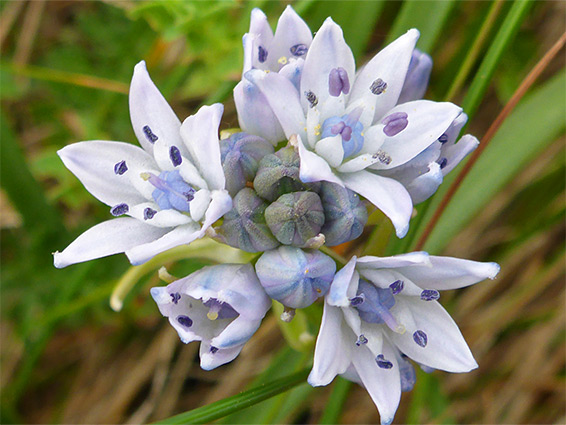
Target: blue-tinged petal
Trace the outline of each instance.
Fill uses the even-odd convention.
[[[343,319],[340,309],[325,303],[321,325],[316,343],[312,370],[308,377],[308,381],[311,386],[324,386],[329,384],[337,374],[343,374],[351,363],[351,352],[355,345],[355,335],[343,325]]]
[[[249,340],[259,327],[261,323],[261,318],[256,320],[250,320],[240,315],[233,321],[217,336],[211,339],[211,345],[220,349],[225,349],[242,345]]]
[[[357,257],[353,256],[345,266],[335,274],[334,279],[332,283],[326,300],[329,305],[339,307],[348,307],[350,304],[350,298],[356,295],[359,277],[355,271]]]
[[[315,146],[315,152],[324,159],[331,167],[335,168],[339,166],[342,162],[344,157],[344,152],[342,140],[342,136],[340,134],[330,137],[326,137],[317,142]]]
[[[239,126],[247,133],[262,137],[275,145],[279,142],[285,139],[285,134],[277,118],[273,112],[265,97],[257,86],[244,79],[238,83],[234,89],[234,100],[238,114]]]
[[[179,120],[165,99],[150,78],[146,66],[145,61],[141,61],[135,67],[130,87],[129,102],[131,120],[134,131],[142,147],[150,154],[153,152],[153,145],[157,140],[162,139],[166,140],[169,144],[179,146],[183,150],[181,137],[179,131],[181,124]]]
[[[211,194],[209,190],[205,189],[201,189],[194,193],[194,197],[190,203],[190,214],[191,218],[195,221],[201,221],[209,207],[211,200]]]
[[[132,248],[152,241],[159,238],[168,232],[170,229],[151,226],[136,219],[127,217],[122,217],[103,222],[87,230],[76,239],[63,252],[54,252],[54,263],[56,268],[62,268],[69,265],[124,252]]]
[[[421,251],[417,252],[414,252],[387,257],[365,256],[357,258],[357,266],[361,268],[365,268],[386,269],[403,267],[421,265],[425,268],[430,267],[430,262],[428,253]]]
[[[477,283],[486,279],[494,279],[499,272],[500,268],[497,263],[489,262],[479,262],[457,258],[436,256],[429,256],[432,267],[425,267],[418,265],[401,267],[397,270],[423,288],[431,289],[444,290],[461,288]]]
[[[403,87],[414,47],[419,37],[419,33],[416,29],[412,29],[394,41],[382,50],[371,60],[367,63],[359,73],[353,85],[349,105],[365,106],[360,121],[366,127],[370,126],[375,120],[379,120],[398,103],[399,96]]]
[[[399,105],[388,112],[382,122],[386,124],[384,131],[387,136],[381,148],[386,153],[391,157],[391,161],[387,163],[379,162],[373,165],[373,169],[391,169],[407,162],[416,156],[438,140],[441,135],[447,130],[454,120],[461,112],[461,108],[451,103],[445,102],[436,102],[420,100]],[[405,123],[404,127],[392,127],[390,132],[387,128],[392,124],[387,122],[390,118],[404,116]]]
[[[294,134],[298,134],[304,138],[306,134],[306,118],[301,107],[298,93],[291,81],[282,75],[274,72],[267,73],[264,71],[255,69],[246,72],[245,78],[258,87],[260,91],[265,97],[269,106],[279,121],[287,138]]]
[[[217,352],[210,343],[206,341],[201,342],[199,353],[200,355],[200,365],[202,369],[208,371],[227,363],[235,359],[243,348],[243,343],[242,345],[225,349],[217,349]]]
[[[413,52],[408,71],[398,102],[399,104],[423,98],[427,88],[433,63],[431,57],[415,48]]]
[[[89,192],[101,201],[110,206],[124,203],[131,205],[143,202],[147,199],[135,188],[130,179],[133,169],[147,168],[152,169],[157,167],[152,157],[139,147],[121,142],[97,141],[89,141],[72,144],[59,150],[58,154],[65,165],[81,182]]]
[[[308,183],[320,181],[328,181],[343,186],[345,185],[340,178],[333,173],[327,161],[316,154],[306,149],[302,141],[301,137],[297,137],[296,139],[298,151],[300,158],[300,178],[302,182]]]
[[[245,49],[245,58],[244,63],[249,62],[249,66],[244,65],[244,72],[245,72],[252,68],[266,69],[268,64],[267,65],[268,54],[266,55],[273,39],[273,33],[266,16],[260,9],[254,8],[251,13],[251,18],[248,36],[252,45],[252,49],[249,50],[249,54]],[[260,46],[262,51],[260,56]],[[244,40],[244,46],[247,44]]]
[[[201,107],[197,113],[185,119],[181,127],[181,135],[186,146],[196,166],[211,190],[221,190],[225,188],[225,178],[222,167],[218,134],[218,130],[223,111],[223,105],[218,103],[213,105]]]
[[[411,196],[412,200],[415,205],[425,201],[433,195],[443,181],[443,173],[439,163],[431,163],[429,166],[429,171],[421,175],[405,185],[407,190]]]
[[[411,199],[409,194],[402,184],[390,178],[380,176],[364,170],[354,173],[341,173],[340,177],[346,187],[363,196],[389,217],[395,227],[397,236],[401,238],[405,236],[408,230],[410,220],[413,208]]]
[[[128,214],[133,217],[142,222],[144,222],[152,226],[163,227],[167,227],[169,228],[186,224],[192,222],[191,218],[184,214],[174,209],[170,209],[160,210],[156,203],[152,202],[146,202],[130,207]]]
[[[226,190],[216,190],[211,192],[211,201],[205,215],[205,219],[203,223],[202,228],[203,232],[226,213],[231,210],[232,206],[232,199],[229,194]]]
[[[477,138],[471,135],[464,135],[458,142],[458,143],[447,146],[443,146],[441,150],[439,161],[442,167],[442,174],[445,175],[454,169],[465,157],[479,146],[479,142]]]
[[[298,58],[299,59],[294,59],[286,65],[280,69],[279,74],[285,76],[293,85],[297,91],[300,89],[300,83],[302,72],[304,65],[304,59]]]
[[[437,301],[424,301],[419,298],[407,297],[399,297],[392,311],[405,326],[407,331],[403,334],[388,332],[392,342],[405,354],[417,362],[433,368],[458,373],[468,372],[477,368],[477,364],[459,329],[451,317]],[[412,321],[408,316],[412,316]]]

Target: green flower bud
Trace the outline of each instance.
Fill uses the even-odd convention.
[[[276,248],[279,244],[270,231],[266,223],[264,215],[267,205],[251,188],[244,188],[237,193],[233,200],[233,208],[224,217],[224,221],[218,232],[225,238],[226,243],[231,246],[241,249],[248,252],[258,252],[270,250]]]
[[[258,195],[272,202],[282,195],[286,193],[305,190],[305,187],[299,178],[299,171],[300,159],[298,155],[292,147],[285,147],[271,155],[267,155],[260,161],[258,170],[253,184]]]
[[[302,191],[282,195],[265,210],[265,218],[268,226],[279,242],[286,245],[304,246],[308,240],[319,234],[324,223],[325,219],[322,204],[318,195],[313,192]]]

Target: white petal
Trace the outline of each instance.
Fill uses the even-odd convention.
[[[341,180],[332,171],[328,163],[322,158],[313,152],[310,151],[305,148],[300,135],[297,138],[297,144],[300,161],[300,168],[299,173],[301,181],[307,183],[319,181],[327,181],[344,186]]]
[[[304,94],[306,92],[312,91],[318,99],[319,105],[323,105],[330,96],[329,91],[329,75],[331,71],[336,68],[343,68],[346,72],[348,76],[350,87],[354,83],[355,73],[355,62],[351,50],[344,40],[342,29],[337,24],[333,22],[331,18],[327,18],[315,36],[306,57],[301,80],[301,102],[305,111],[310,106]],[[346,96],[341,95],[342,101],[345,101]]]
[[[344,373],[347,369],[351,362],[351,352],[353,347],[355,347],[355,337],[348,329],[344,329],[342,319],[342,315],[340,309],[329,305],[325,302],[320,330],[317,338],[314,355],[313,368],[308,378],[309,384],[313,386],[324,386],[329,384],[334,378],[338,374]]]
[[[193,200],[190,203],[190,212],[191,218],[195,221],[200,221],[204,216],[210,204],[211,200],[211,195],[209,190],[202,189],[196,192],[195,192]]]
[[[414,252],[387,257],[366,256],[360,257],[357,260],[358,267],[379,269],[384,268],[396,268],[417,265],[422,265],[430,267],[429,255],[425,252],[420,251],[418,252]]]
[[[81,182],[89,192],[101,201],[110,206],[124,203],[131,205],[145,201],[145,197],[132,185],[128,176],[133,172],[132,168],[155,168],[156,164],[152,157],[139,147],[121,142],[97,141],[88,141],[69,145],[58,151],[58,154],[65,165]],[[114,166],[124,160],[128,169],[123,175],[115,174]]]
[[[62,252],[56,252],[54,255],[54,263],[56,268],[62,268],[72,264],[78,263],[123,252],[136,246],[147,243],[160,237],[169,230],[149,225],[132,218],[126,217],[122,217],[103,222],[87,230],[76,239]]]
[[[373,154],[377,153],[383,144],[385,140],[386,136],[383,132],[383,126],[372,126],[368,128],[365,128],[362,134],[364,138],[364,143],[360,153],[366,153]]]
[[[453,145],[456,141],[461,130],[464,126],[468,120],[468,115],[463,112],[461,112],[452,123],[445,133],[447,137],[447,141],[443,146],[449,146]]]
[[[399,280],[403,281],[403,286],[401,294],[404,296],[411,296],[420,297],[423,289],[408,279],[402,274],[395,269],[385,269],[363,268],[359,267],[359,271],[363,278],[375,285],[377,287],[384,289],[390,288],[391,284]]]
[[[165,234],[158,239],[129,248],[125,252],[128,258],[133,265],[138,265],[143,263],[160,253],[177,246],[184,244],[188,244],[203,235],[198,224],[193,222],[176,228]]]
[[[398,106],[387,112],[386,117],[395,113],[402,112],[408,115],[408,123],[407,127],[392,137],[386,137],[381,149],[389,155],[393,160],[388,164],[378,162],[375,166],[376,169],[388,169],[396,167],[409,161],[436,141],[447,129],[454,120],[461,113],[461,108],[453,104],[446,102],[435,102],[424,100],[409,102]]]
[[[405,186],[411,196],[412,200],[415,205],[425,201],[435,193],[443,180],[443,171],[438,163],[431,163],[429,166],[430,168],[428,172],[416,178]]]
[[[307,112],[307,137],[306,141],[310,150],[313,150],[315,145],[318,140],[320,140],[321,130],[320,112],[317,107],[309,108]]]
[[[211,345],[218,348],[223,349],[229,348],[237,346],[241,346],[246,343],[257,330],[261,323],[261,319],[257,320],[249,320],[241,316],[239,316],[234,320],[217,336],[211,340]]]
[[[354,173],[343,173],[339,175],[346,187],[363,196],[367,199],[389,217],[395,227],[397,236],[401,238],[405,236],[408,230],[410,218],[412,213],[412,202],[410,196],[404,187],[395,180],[377,175],[364,170]]]
[[[465,135],[455,144],[442,148],[441,153],[442,158],[446,158],[446,164],[444,168],[442,168],[442,174],[445,175],[454,169],[466,156],[477,148],[479,144],[477,138],[471,135]]]
[[[324,159],[325,159],[330,166],[334,168],[338,167],[342,162],[344,156],[344,152],[342,142],[342,135],[337,135],[332,137],[327,137],[317,142],[315,146],[315,152]]]
[[[486,279],[494,279],[499,272],[500,268],[497,263],[489,262],[479,262],[457,258],[436,256],[429,256],[432,267],[429,267],[417,265],[399,268],[398,271],[410,279],[423,288],[430,289],[444,290],[461,288],[477,283]]]
[[[347,264],[339,271],[335,275],[327,296],[327,301],[331,306],[346,307],[350,305],[349,297],[350,286],[355,286],[354,293],[357,291],[358,279],[354,279],[355,277],[356,256],[353,256]]]
[[[291,47],[301,44],[308,48],[312,40],[312,33],[307,25],[293,9],[291,6],[287,6],[279,19],[273,40],[269,48],[268,53],[267,61],[271,70],[278,70],[292,58],[300,57],[291,53]]]
[[[211,192],[211,201],[205,215],[205,219],[202,228],[203,232],[215,222],[225,214],[232,209],[232,199],[229,194],[226,190],[216,190]]]
[[[154,202],[143,202],[145,203],[138,204],[130,208],[128,214],[140,221],[152,226],[163,227],[167,227],[169,228],[193,222],[190,217],[178,211],[173,209],[159,210],[159,207]],[[145,219],[145,215],[144,212],[146,208],[150,208],[156,212],[151,219]]]
[[[202,340],[200,347],[200,365],[203,370],[211,370],[217,367],[227,363],[231,361],[236,358],[244,346],[242,345],[225,349],[220,349],[216,352],[213,355],[210,350],[211,346],[208,342]]]
[[[298,91],[300,88],[300,82],[302,74],[302,70],[304,66],[304,59],[299,58],[297,59],[292,59],[288,64],[284,66],[280,69],[279,74],[283,76],[289,80]]]
[[[213,105],[201,107],[197,113],[185,119],[181,127],[181,135],[185,144],[190,152],[194,163],[207,183],[209,188],[219,190],[224,189],[225,185],[225,179],[222,167],[219,142],[218,130],[223,111],[223,105],[218,103]]]
[[[196,189],[209,189],[208,183],[204,180],[199,171],[188,159],[184,158],[181,163],[176,169],[178,169],[182,178],[188,183]]]
[[[277,118],[271,109],[265,97],[257,86],[244,79],[238,83],[234,89],[234,100],[238,114],[239,124],[243,131],[262,137],[275,145],[286,138]]]
[[[179,120],[165,99],[152,81],[147,71],[145,62],[141,61],[135,66],[130,88],[129,99],[129,103],[131,120],[134,131],[140,143],[145,150],[151,154],[153,150],[153,143],[150,139],[152,133],[158,140],[166,140],[168,144],[178,146],[181,151],[183,150],[181,138],[179,132],[181,124]]]
[[[392,309],[392,313],[397,316],[395,312],[399,309],[406,309],[412,316],[414,323],[405,318],[401,319],[407,330],[403,335],[387,331],[389,336],[394,344],[404,353],[417,362],[433,368],[458,373],[467,372],[478,367],[460,331],[451,317],[437,301],[424,301],[418,298],[408,297],[398,297],[396,304]],[[413,333],[418,330],[423,331],[427,337],[427,343],[425,347],[420,346],[413,340]]]
[[[272,42],[273,38],[273,33],[266,16],[260,9],[254,8],[252,11],[249,32],[248,34],[254,48],[249,53],[250,59],[245,58],[245,62],[249,60],[251,65],[243,67],[245,72],[253,67],[263,69],[267,68],[267,62],[261,63],[259,61],[258,51],[260,46],[265,49],[268,49]]]
[[[407,75],[401,92],[399,96],[398,103],[404,103],[415,100],[422,99],[428,86],[429,79],[433,64],[432,59],[428,54],[421,52],[416,48],[413,52]]]
[[[370,351],[364,347],[360,347],[361,349],[355,350],[352,359],[355,368],[363,384],[379,411],[381,419],[381,424],[390,424],[393,420],[396,411],[400,401],[401,393],[399,368],[397,362],[395,354],[392,348],[384,340],[383,351],[384,358],[388,360],[394,365],[391,369],[383,369],[377,366],[375,359]]]
[[[352,88],[351,101],[362,99],[364,108],[360,121],[366,127],[372,124],[375,120],[379,120],[396,105],[403,87],[414,48],[420,33],[415,29],[411,29],[379,52],[374,58],[369,61],[359,73]],[[373,94],[370,88],[376,79],[380,79],[388,85],[383,93],[377,95]]]
[[[244,77],[257,86],[266,99],[269,106],[278,120],[287,138],[294,134],[298,134],[304,138],[306,134],[306,119],[301,106],[298,93],[292,82],[283,76],[273,72],[267,73],[257,69],[248,71]]]
[[[380,157],[365,153],[367,154],[362,154],[348,161],[337,167],[337,171],[341,173],[354,173],[365,169],[379,161],[379,158]]]

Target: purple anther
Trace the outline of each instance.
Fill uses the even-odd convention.
[[[413,333],[413,339],[415,343],[421,347],[426,347],[428,340],[426,333],[421,330],[418,330]]]
[[[125,161],[123,160],[114,165],[114,171],[116,175],[123,175],[128,169],[128,168]]]
[[[264,63],[266,60],[268,55],[268,51],[262,46],[259,46],[258,49],[258,60],[260,63]]]
[[[368,343],[368,339],[362,334],[360,334],[356,342],[356,346],[359,346],[364,345]]]
[[[290,49],[291,54],[295,55],[296,56],[302,56],[306,54],[308,50],[308,47],[304,44],[297,44],[293,46]]]
[[[189,316],[183,315],[181,315],[177,317],[177,321],[183,326],[189,328],[193,325],[193,320],[188,317]]]
[[[385,359],[383,354],[379,354],[375,359],[378,366],[383,369],[391,369],[393,366],[392,362],[389,361]]]
[[[154,143],[158,140],[158,136],[157,136],[152,132],[151,128],[147,125],[142,129],[146,137],[149,141],[149,142],[153,144]]]
[[[144,209],[144,220],[152,219],[156,213],[157,211],[151,208],[148,207]]]
[[[364,302],[365,298],[364,294],[362,293],[357,296],[350,299],[350,305],[356,307],[354,306],[358,306]]]
[[[114,216],[120,216],[127,213],[129,211],[129,207],[127,204],[123,203],[116,205],[111,208],[110,213]]]
[[[350,90],[350,85],[348,75],[345,69],[341,67],[339,67],[331,70],[329,74],[329,94],[335,97],[339,97],[341,93],[348,94]]]
[[[181,297],[181,295],[177,292],[173,293],[169,295],[172,297],[172,302],[176,305]]]
[[[390,287],[390,288],[393,295],[397,295],[398,294],[403,290],[404,286],[404,282],[401,280],[397,280],[388,286]]]
[[[374,81],[373,82],[370,87],[370,91],[375,95],[379,95],[385,92],[387,87],[387,83],[385,82],[380,78],[379,78]]]
[[[423,290],[421,293],[420,298],[425,301],[427,301],[438,300],[440,297],[440,293],[436,290]]]
[[[213,354],[217,353],[219,349],[217,347],[211,346],[210,349],[210,353]]]
[[[396,112],[388,116],[383,119],[382,122],[385,126],[383,130],[386,135],[392,137],[396,135],[406,128],[408,124],[408,117],[407,113],[403,112]]]
[[[444,134],[441,135],[438,139],[439,142],[443,144],[447,142],[448,140],[448,135],[444,133]]]
[[[373,159],[377,159],[378,161],[387,165],[389,165],[390,164],[392,160],[391,156],[382,150],[379,150],[371,156]]]
[[[179,149],[175,146],[171,146],[169,151],[169,155],[172,163],[175,167],[179,166],[182,162],[182,157]]]
[[[441,159],[439,163],[440,169],[442,169],[446,167],[448,161],[445,157]]]
[[[335,135],[341,134],[343,140],[348,142],[351,138],[352,132],[352,128],[345,123],[344,121],[341,121],[331,127],[331,133]]]
[[[308,90],[310,91],[305,91],[304,93],[309,104],[311,108],[315,107],[318,103],[318,99],[315,94],[312,91]]]

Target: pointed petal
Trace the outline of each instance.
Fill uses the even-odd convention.
[[[200,365],[202,369],[208,371],[227,363],[228,363],[236,358],[244,346],[242,345],[225,349],[219,349],[213,354],[211,351],[211,344],[206,341],[202,341],[200,347]]]
[[[229,194],[226,190],[216,190],[211,192],[211,201],[205,215],[205,219],[202,228],[203,232],[215,222],[225,214],[232,209],[232,199]]]
[[[361,268],[372,268],[376,269],[389,268],[396,268],[417,265],[422,265],[425,267],[430,267],[429,255],[425,252],[421,251],[419,252],[414,252],[387,257],[365,256],[357,258],[357,266]]]
[[[437,301],[424,301],[415,297],[399,297],[395,305],[392,309],[392,313],[406,326],[407,330],[403,335],[387,331],[391,341],[405,354],[417,362],[433,368],[458,373],[467,372],[477,368],[477,364],[458,327],[451,317]],[[413,339],[413,334],[418,330],[425,332],[427,339],[426,347],[419,346]],[[412,315],[412,320],[407,316]]]
[[[249,61],[249,66],[244,66],[244,72],[245,72],[252,68],[267,69],[267,61],[261,62],[259,60],[259,48],[260,46],[267,51],[273,40],[273,33],[266,16],[260,9],[254,8],[251,13],[251,18],[249,32],[247,35],[253,48],[249,50],[249,54],[245,49],[245,63]],[[243,45],[246,45],[245,40]]]
[[[339,271],[335,274],[333,282],[331,284],[329,292],[327,296],[327,301],[329,305],[340,307],[347,307],[350,305],[349,296],[349,290],[350,286],[354,285],[357,291],[357,282],[354,278],[356,262],[356,256],[353,256],[347,264]]]
[[[294,59],[289,63],[280,69],[279,74],[283,76],[289,80],[297,90],[297,92],[300,88],[300,82],[304,65],[304,59],[298,58],[299,59]]]
[[[141,222],[147,223],[148,225],[165,228],[169,228],[185,224],[192,222],[191,218],[184,214],[178,211],[173,209],[159,210],[159,207],[153,202],[143,202],[145,203],[138,204],[130,208],[128,215],[135,218]],[[151,218],[147,218],[146,212],[147,208],[153,210],[153,215]]]
[[[218,103],[213,105],[201,107],[197,113],[185,119],[181,127],[181,135],[198,170],[208,184],[209,189],[222,190],[225,186],[225,179],[222,167],[221,160],[218,130],[223,111],[223,105]]]
[[[245,132],[259,136],[269,141],[275,145],[279,142],[285,139],[285,134],[265,97],[257,86],[244,79],[234,88],[234,100],[238,114],[239,125]]]
[[[334,378],[338,374],[344,373],[350,364],[351,351],[354,346],[355,340],[355,335],[343,327],[342,319],[342,315],[339,308],[333,307],[325,303],[320,330],[317,338],[314,355],[313,368],[307,380],[311,386],[324,386],[329,384]]]
[[[333,173],[328,163],[322,158],[313,152],[306,149],[299,135],[297,138],[297,144],[300,161],[300,180],[306,183],[321,181],[327,181],[338,184],[343,187],[344,183]]]
[[[392,179],[380,176],[364,170],[354,173],[343,173],[339,175],[346,187],[363,196],[372,203],[389,217],[395,227],[397,236],[401,238],[405,236],[408,230],[409,224],[413,208],[410,196],[403,185]]]
[[[71,144],[58,151],[58,154],[65,165],[81,182],[89,192],[101,201],[110,206],[125,203],[131,205],[145,201],[145,197],[132,185],[129,178],[133,168],[143,168],[154,169],[156,165],[152,157],[143,150],[136,146],[121,142],[99,141],[89,141]],[[128,169],[122,174],[117,174],[114,166],[125,160],[125,165]]]
[[[269,106],[278,120],[287,138],[294,134],[298,134],[304,138],[306,134],[305,128],[306,124],[306,119],[301,106],[298,93],[291,81],[282,75],[274,72],[267,73],[261,70],[249,70],[245,75],[246,79],[257,86],[266,99]]]
[[[403,87],[415,45],[419,37],[419,32],[415,29],[411,29],[382,50],[371,60],[364,67],[359,73],[352,88],[351,102],[362,100],[364,108],[360,121],[367,127],[376,120],[380,120],[396,105]],[[387,85],[385,90],[377,95],[371,92],[372,84],[380,78]]]
[[[441,157],[446,159],[446,165],[442,169],[442,174],[445,175],[454,169],[465,157],[479,146],[479,142],[476,137],[469,135],[464,135],[457,143],[442,149],[441,152]]]
[[[453,104],[446,102],[436,102],[420,100],[396,106],[386,114],[387,117],[397,113],[403,113],[407,114],[408,125],[402,131],[391,137],[387,137],[381,148],[385,152],[393,159],[389,164],[381,163],[376,163],[372,168],[379,169],[391,169],[407,162],[423,151],[437,140],[448,128],[454,120],[461,113],[461,108]]]
[[[217,336],[211,340],[211,345],[220,349],[224,349],[242,345],[246,343],[258,329],[261,323],[261,320],[249,320],[241,316],[239,316],[234,320]]]
[[[138,265],[147,261],[156,255],[167,250],[180,245],[189,243],[202,236],[202,232],[200,230],[200,226],[196,223],[193,222],[186,225],[180,226],[174,229],[155,240],[137,245],[127,249],[125,252],[128,258],[133,265]]]
[[[136,246],[147,243],[160,237],[166,233],[169,229],[155,227],[132,218],[126,217],[122,217],[103,222],[87,230],[76,239],[62,252],[56,252],[54,255],[54,263],[56,268],[62,268],[72,264],[78,263],[123,252]]]
[[[413,52],[408,71],[398,102],[400,104],[415,100],[422,99],[426,91],[433,63],[431,57],[415,48]]]
[[[194,194],[194,198],[190,203],[190,212],[191,218],[195,221],[200,221],[204,216],[210,204],[211,200],[211,196],[210,191],[205,189],[201,189]]]
[[[342,137],[339,133],[338,135],[331,137],[327,137],[317,142],[315,146],[315,152],[324,159],[325,159],[330,166],[334,168],[338,167],[342,162],[344,155],[344,151],[342,143]]]
[[[338,68],[343,68],[347,75],[349,85],[353,84],[355,76],[355,62],[351,50],[344,40],[342,29],[337,24],[333,22],[331,18],[327,18],[315,36],[306,57],[301,80],[301,102],[305,112],[310,105],[304,94],[310,92],[314,93],[318,99],[319,106],[322,107],[323,105],[330,96],[329,89],[329,77],[332,70]],[[339,96],[344,103],[348,94],[345,96]]]
[[[291,6],[287,6],[279,19],[273,40],[269,48],[267,61],[271,70],[278,70],[292,58],[304,57],[306,53],[304,49],[310,46],[312,39],[312,34],[308,26],[293,9]],[[292,48],[296,46],[304,46],[304,48]]]
[[[438,163],[432,163],[428,166],[430,168],[428,172],[416,178],[405,186],[411,196],[412,200],[415,205],[425,201],[435,193],[443,180],[443,171]]]
[[[182,146],[182,141],[179,132],[181,124],[179,120],[165,99],[150,78],[146,66],[145,61],[141,61],[135,66],[129,93],[129,103],[131,120],[134,131],[141,145],[147,152],[151,154],[153,150],[153,143],[157,140],[162,139],[166,140],[172,145]]]
[[[444,290],[455,289],[469,286],[489,278],[494,280],[500,269],[498,263],[488,262],[479,262],[457,258],[436,256],[429,256],[432,267],[429,267],[417,265],[399,268],[398,271],[423,288],[430,289]]]

